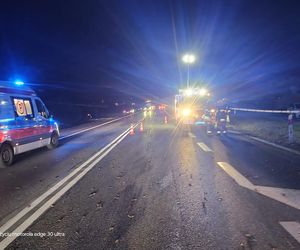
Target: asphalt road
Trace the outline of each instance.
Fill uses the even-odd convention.
[[[299,237],[300,207],[300,157],[257,142],[240,135],[207,136],[201,128],[193,128],[189,131],[178,128],[171,122],[164,124],[164,115],[158,115],[143,120],[143,131],[140,130],[139,116],[131,117],[72,136],[66,136],[76,133],[76,129],[66,132],[59,148],[51,151],[41,149],[24,155],[10,168],[0,169],[0,231],[13,220],[17,219],[6,232],[19,233],[24,229],[24,235],[17,238],[11,235],[0,238],[0,248],[8,245],[7,249],[254,249],[300,249]],[[58,183],[63,183],[46,197],[45,192]],[[138,124],[133,133],[129,129],[131,125]],[[18,220],[25,208],[28,212]],[[38,197],[43,197],[38,204],[34,202]]]

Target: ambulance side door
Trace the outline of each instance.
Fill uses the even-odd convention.
[[[39,131],[41,143],[44,145],[47,145],[51,135],[51,127],[49,123],[49,113],[45,106],[41,100],[41,99],[37,97],[33,99],[35,103],[36,113],[35,117],[38,127],[39,125]]]

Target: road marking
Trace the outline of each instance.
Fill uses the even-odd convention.
[[[218,165],[230,176],[241,186],[252,190],[254,189],[254,185],[246,178],[241,174],[232,166],[229,163],[225,162],[217,162]]]
[[[126,115],[128,116],[124,116],[107,122],[103,123],[100,124],[95,126],[80,130],[64,136],[60,137],[60,141],[62,139],[64,139],[80,134],[91,130],[97,128],[101,127],[106,125],[117,121],[125,118],[131,115]]]
[[[298,155],[300,155],[300,151],[289,148],[272,142],[256,137],[248,135],[246,135],[240,132],[232,130],[227,131],[231,134],[241,135],[251,139],[265,144],[271,146],[288,152],[291,153]]]
[[[263,139],[252,136],[247,136],[250,138],[256,141],[262,142],[263,143],[277,148],[283,150],[287,151],[294,154],[300,155],[300,152],[296,150],[288,148],[284,146],[283,146],[270,142]]]
[[[203,151],[208,152],[212,152],[212,150],[205,144],[201,142],[196,143],[198,144],[198,145]]]
[[[300,190],[293,189],[289,189],[273,187],[268,187],[255,185],[253,184],[246,178],[236,170],[233,166],[228,163],[224,162],[217,162],[218,165],[231,177],[241,186],[246,188],[257,193],[259,193],[270,198],[280,202],[297,209],[300,210]]]
[[[69,190],[86,174],[98,163],[114,148],[129,134],[130,128],[119,135],[119,136],[93,156],[77,168],[62,180],[39,197],[33,202],[22,210],[14,217],[8,221],[0,228],[0,232],[4,233],[26,215],[47,198],[56,191],[59,191],[55,194],[38,209],[11,233],[11,236],[6,238],[0,242],[0,249],[4,249],[18,237],[18,234],[22,233],[31,225],[46,211]],[[82,170],[84,170],[76,176],[75,175]],[[66,185],[62,187],[65,183]],[[75,176],[75,178],[71,178]],[[137,126],[138,124],[134,125]]]
[[[290,189],[281,188],[271,187],[259,186],[255,186],[256,190],[255,191],[259,193],[269,197],[280,202],[300,210],[300,190]]]
[[[124,134],[127,130],[119,136],[114,140],[103,148],[89,159],[83,163],[72,172],[68,175],[43,194],[26,207],[22,210],[15,216],[8,221],[3,225],[0,228],[0,232],[5,232],[25,215],[33,209],[44,200],[56,191],[63,185],[68,181],[88,164],[95,159],[100,155],[108,148],[119,138]]]
[[[193,133],[189,132],[188,133],[189,137],[193,138],[197,138],[196,137]]]
[[[298,242],[299,244],[300,242],[300,223],[295,221],[287,221],[285,222],[279,222],[281,226],[295,238]]]

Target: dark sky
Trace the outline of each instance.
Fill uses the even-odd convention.
[[[74,93],[85,102],[92,96],[114,95],[116,91],[142,98],[154,96],[163,97],[175,94],[178,87],[186,82],[187,68],[181,61],[181,55],[189,50],[197,55],[197,61],[191,68],[191,81],[207,86],[217,95],[237,99],[253,99],[267,95],[287,93],[294,94],[299,92],[300,84],[300,5],[295,1],[279,0],[265,1],[261,0],[239,1],[221,0],[173,1],[169,0],[149,1],[109,1],[81,0],[49,1],[12,0],[0,2],[0,80],[13,80],[18,78],[44,89],[70,95]]]

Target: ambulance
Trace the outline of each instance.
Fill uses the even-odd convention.
[[[50,149],[52,149],[58,146],[59,134],[59,128],[57,124],[50,115],[45,105],[32,89],[20,82],[13,83],[7,82],[0,82],[0,166],[11,166],[14,160],[15,155],[38,148],[46,146]]]

